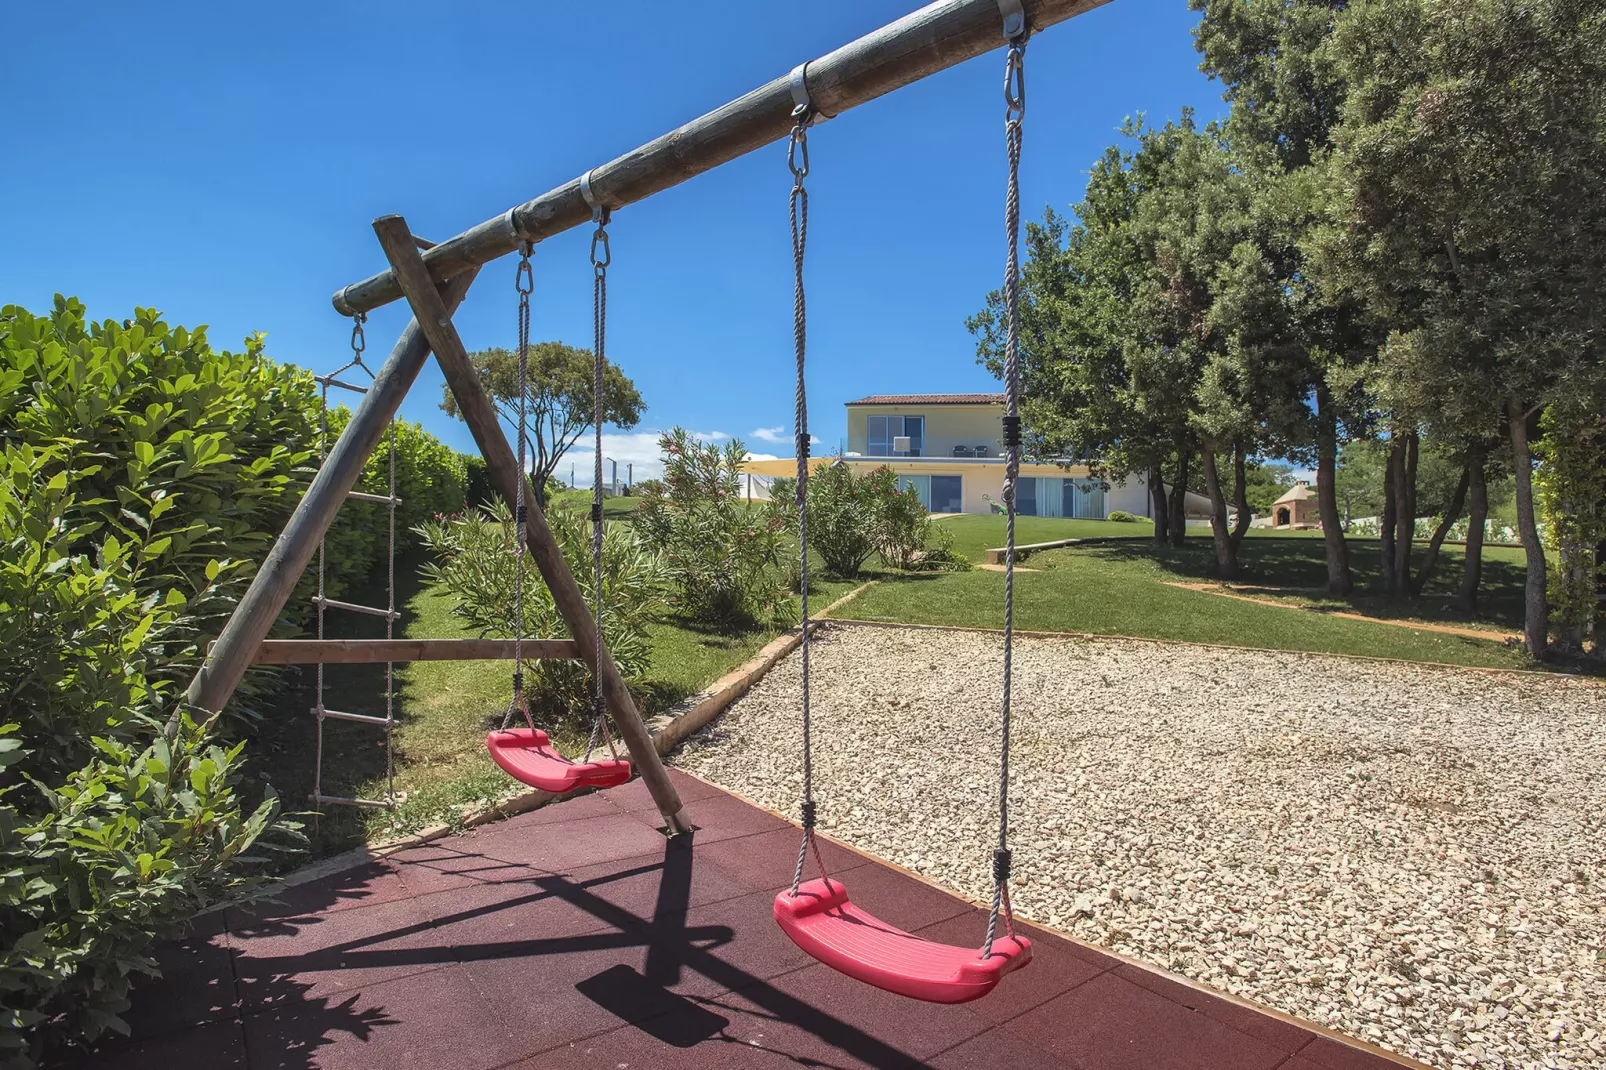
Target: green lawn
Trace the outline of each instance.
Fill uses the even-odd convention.
[[[498,661],[412,663],[396,667],[395,785],[407,798],[395,813],[333,806],[308,826],[314,856],[336,852],[364,842],[446,820],[507,792],[514,784],[491,761],[483,745],[486,730],[500,723],[511,694],[511,664]],[[644,682],[636,688],[639,709],[647,717],[699,691],[750,658],[777,633],[765,628],[728,637],[709,633],[670,617],[651,626],[652,659]],[[287,670],[284,691],[275,698],[256,734],[253,753],[258,774],[278,790],[292,810],[308,806],[315,760],[314,667]],[[326,722],[324,793],[374,798],[385,792],[383,732],[375,727],[331,720]],[[404,610],[397,634],[409,637],[450,638],[474,635],[453,613],[451,596],[420,581],[421,556],[397,560],[398,600]],[[326,669],[326,707],[380,716],[384,711],[384,666],[331,666]],[[372,618],[330,613],[327,621],[331,637],[375,637],[383,634],[383,623]],[[583,748],[587,727],[560,722],[543,725],[566,754]],[[853,582],[815,579],[810,608],[817,611],[859,584]],[[362,604],[384,604],[383,580],[346,596]]]
[[[1485,592],[1495,621],[1488,641],[1257,605],[1165,585],[1167,581],[1195,582],[1212,578],[1214,558],[1207,532],[1198,532],[1182,550],[1156,547],[1150,540],[1071,547],[1034,553],[1024,564],[1035,571],[1016,577],[1016,625],[1022,629],[1128,635],[1244,646],[1354,654],[1501,667],[1522,667],[1526,657],[1493,637],[1520,608],[1521,556],[1506,548],[1491,549],[1485,556]],[[848,618],[997,628],[1001,623],[1003,579],[999,572],[897,576],[867,591],[838,614]],[[1287,587],[1316,586],[1326,579],[1320,539],[1275,537],[1246,540],[1241,552],[1245,582]],[[1300,596],[1307,601],[1374,615],[1457,620],[1444,609],[1445,594],[1459,577],[1460,549],[1446,546],[1436,582],[1422,603],[1398,605],[1369,592],[1344,602]],[[1025,517],[1017,528],[1019,541],[1049,541],[1135,525]],[[1003,540],[1002,517],[966,516],[938,522],[957,529],[955,545],[973,556]],[[1351,546],[1357,580],[1364,587],[1376,580],[1376,542],[1355,541]]]
[[[1132,522],[1120,522],[1023,516],[1016,519],[1016,542],[1021,545],[1071,538],[1152,537],[1153,522],[1145,518]],[[1003,516],[970,514],[935,521],[953,536],[953,549],[974,561],[985,561],[985,550],[1004,545],[1006,524]]]

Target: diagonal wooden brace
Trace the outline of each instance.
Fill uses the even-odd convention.
[[[487,396],[451,318],[451,311],[428,271],[403,217],[389,214],[374,221],[374,228],[401,288],[455,396],[459,410],[483,456],[493,483],[512,509],[520,480],[525,480],[527,545],[588,667],[597,676],[634,763],[672,834],[691,829],[684,810],[626,685],[605,645],[598,664],[595,621],[530,486],[500,425],[492,400]]]
[[[188,688],[185,701],[212,714],[224,708],[315,553],[323,535],[359,479],[368,460],[428,358],[429,346],[416,321],[409,323],[320,468]],[[445,305],[455,310],[477,274],[477,268],[458,275],[443,286]]]

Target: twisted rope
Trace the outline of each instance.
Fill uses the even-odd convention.
[[[588,762],[600,733],[606,741],[612,758],[618,759],[617,749],[608,727],[602,683],[604,587],[603,551],[604,535],[602,479],[603,475],[602,430],[604,415],[603,394],[606,362],[607,268],[611,262],[611,251],[606,230],[610,212],[599,204],[592,211],[597,227],[592,240],[591,260],[594,271],[593,421],[594,431],[594,464],[592,520],[593,608],[594,630],[593,710],[594,717],[583,760]]]
[[[522,643],[524,632],[524,560],[527,549],[527,515],[526,492],[528,357],[530,326],[530,297],[533,290],[533,271],[530,260],[534,244],[527,241],[521,244],[515,284],[518,293],[517,350],[518,414],[517,421],[517,472],[515,502],[514,652],[513,695],[501,727],[506,731],[516,713],[521,714],[533,736],[536,730],[531,717],[524,689]]]
[[[809,171],[807,131],[815,116],[808,105],[800,105],[794,112],[795,122],[788,145],[788,165],[794,179],[790,194],[790,222],[794,267],[794,341],[796,368],[795,414],[796,498],[800,549],[801,625],[800,647],[803,750],[803,796],[801,806],[803,833],[791,886],[791,895],[797,895],[806,861],[811,848],[822,876],[827,874],[814,837],[816,809],[812,788],[812,763],[808,562],[807,539],[807,497],[809,445],[805,375],[806,355],[806,310],[804,272],[808,217],[808,199],[804,181]]]
[[[1012,909],[1008,892],[1011,858],[1008,843],[1009,766],[1012,701],[1012,655],[1016,526],[1016,493],[1021,457],[1019,339],[1019,192],[1018,188],[1025,96],[1023,59],[1027,36],[1023,25],[1019,34],[1009,39],[1005,84],[1008,179],[1006,198],[1006,232],[1007,250],[1004,289],[1007,328],[1004,371],[1006,399],[1004,436],[1007,453],[1006,477],[1002,496],[1006,506],[1006,536],[998,839],[993,860],[994,886],[982,956],[990,956],[1001,911],[1009,937],[1014,938]]]

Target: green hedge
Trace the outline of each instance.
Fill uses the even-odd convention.
[[[176,704],[181,690],[302,493],[317,463],[319,399],[310,373],[267,359],[261,335],[247,339],[242,353],[212,349],[203,330],[169,326],[154,310],[138,309],[130,320],[91,322],[80,301],[59,297],[45,317],[15,306],[0,307],[0,977],[0,1062],[26,1062],[38,1049],[42,1024],[69,1038],[90,1038],[118,1024],[131,973],[153,970],[150,947],[198,910],[256,886],[255,849],[296,839],[271,794],[256,812],[246,812],[234,790],[242,767],[242,747],[223,748],[211,721],[197,723]],[[413,424],[398,426],[398,540],[410,546],[416,522],[463,508],[464,459]],[[335,590],[371,573],[384,551],[384,507],[352,502],[330,537],[330,586]],[[384,492],[388,457],[382,448],[363,474],[363,489]],[[336,409],[330,424],[337,431],[348,416]]]

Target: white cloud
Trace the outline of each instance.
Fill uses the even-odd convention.
[[[793,441],[792,434],[783,426],[757,428],[750,432],[752,438],[762,441],[777,444],[791,445]],[[817,445],[822,442],[817,436],[810,434],[810,443]]]

